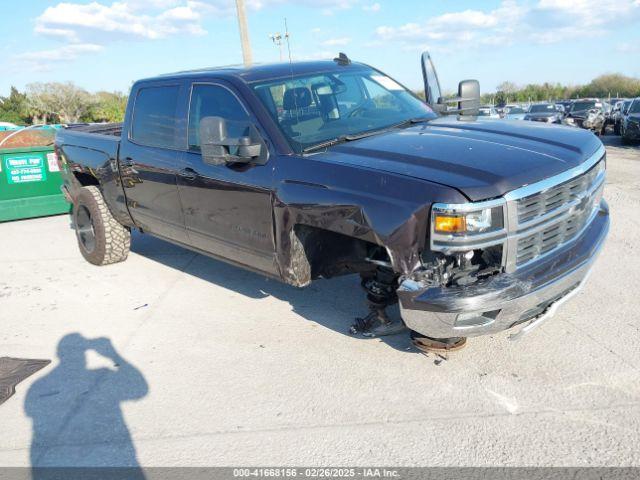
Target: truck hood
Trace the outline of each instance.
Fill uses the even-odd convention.
[[[579,165],[592,155],[602,144],[590,131],[562,126],[498,120],[486,121],[464,121],[453,118],[445,117],[404,129],[398,129],[331,147],[321,155],[325,161],[364,167],[417,178],[455,188],[474,202],[497,197],[517,188],[551,177]]]
[[[525,119],[530,118],[544,118],[560,116],[558,112],[536,112],[534,113],[530,113],[526,114]]]

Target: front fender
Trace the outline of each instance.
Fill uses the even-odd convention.
[[[373,170],[313,161],[308,158],[286,157],[278,165],[287,174],[287,178],[278,178],[273,202],[276,256],[281,272],[287,272],[291,263],[291,234],[296,225],[305,225],[337,233],[385,247],[395,272],[407,275],[419,265],[421,253],[426,243],[430,208],[433,202],[462,203],[467,199],[452,188],[410,177]],[[290,282],[284,273],[284,280]]]

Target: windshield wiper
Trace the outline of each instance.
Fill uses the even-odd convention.
[[[414,124],[425,122],[431,120],[430,118],[418,117],[416,118],[411,118],[384,128],[371,130],[355,134],[342,135],[311,146],[307,147],[302,150],[302,153],[306,153],[330,147],[342,143],[360,139],[386,132],[395,128],[400,128]]]
[[[404,120],[403,121],[393,125],[387,128],[401,128],[415,124],[420,123],[427,122],[433,119],[429,118],[423,117],[415,117],[417,118],[412,118]]]
[[[350,135],[341,135],[341,136],[331,139],[322,142],[305,148],[302,151],[302,153],[306,153],[330,147],[338,144],[343,143],[352,139]]]

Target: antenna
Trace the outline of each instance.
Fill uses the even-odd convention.
[[[285,16],[284,20],[285,28],[285,38],[287,45],[289,59],[290,65],[292,62],[291,51],[289,37],[290,39],[289,31],[288,33],[287,20]]]

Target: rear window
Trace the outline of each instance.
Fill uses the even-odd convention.
[[[135,101],[131,137],[134,142],[146,145],[169,148],[176,148],[176,137],[177,121],[176,112],[178,101],[179,86],[161,86],[157,87],[146,87],[139,90]]]

